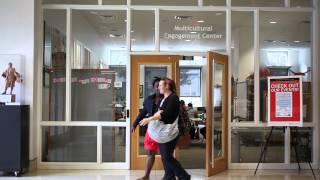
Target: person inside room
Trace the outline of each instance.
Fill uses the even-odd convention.
[[[197,113],[197,111],[193,108],[193,104],[192,103],[188,103],[187,111],[189,116],[189,118],[195,118]]]

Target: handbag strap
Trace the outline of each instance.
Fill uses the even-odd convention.
[[[179,120],[179,115],[174,122],[174,123],[172,124],[177,125]]]

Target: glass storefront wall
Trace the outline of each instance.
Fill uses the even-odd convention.
[[[71,10],[71,16],[72,20],[70,24],[71,33],[70,40],[70,49],[67,53],[67,10],[50,10],[44,9],[44,16],[45,38],[43,76],[43,114],[42,122],[49,122],[47,126],[41,126],[42,135],[41,148],[42,162],[92,163],[97,164],[118,163],[127,164],[127,153],[128,149],[127,142],[126,114],[127,104],[127,71],[128,59],[126,38],[127,10]],[[68,105],[70,108],[68,114],[66,109]],[[66,61],[68,54],[70,58]],[[57,126],[58,122],[62,126]],[[70,94],[69,98],[66,94]]]
[[[303,74],[304,126],[301,130],[302,142],[296,142],[297,133],[289,128],[276,130],[264,162],[268,163],[289,164],[295,162],[295,149],[285,149],[296,144],[300,147],[298,151],[305,155],[301,158],[303,162],[313,161],[316,146],[313,142],[316,128],[313,117],[313,103],[315,94],[313,90],[313,49],[312,42],[313,12],[311,0],[292,0],[287,4],[285,0],[260,1],[242,0],[177,0],[163,1],[131,0],[131,5],[127,5],[127,0],[70,0],[66,1],[52,0],[44,0],[44,45],[42,102],[41,147],[41,162],[45,162],[123,163],[123,168],[129,168],[129,154],[130,124],[126,112],[129,108],[130,90],[129,57],[131,53],[156,52],[198,52],[215,51],[227,53],[230,57],[231,105],[230,130],[231,152],[230,156],[231,166],[258,162],[259,153],[270,128],[266,128],[266,77],[270,76]],[[81,158],[83,153],[88,154],[87,158]],[[188,69],[182,69],[182,73],[191,71]],[[182,10],[179,6],[190,7]],[[74,9],[72,5],[81,5]],[[61,5],[56,10],[54,5]]]

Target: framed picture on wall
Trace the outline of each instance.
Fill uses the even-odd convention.
[[[140,85],[139,88],[139,97],[142,98],[143,98],[143,85]]]

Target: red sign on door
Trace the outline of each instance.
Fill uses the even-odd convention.
[[[302,80],[301,76],[292,76],[286,77],[283,76],[279,77],[269,77],[268,80],[268,126],[302,126],[303,121],[302,94]]]

